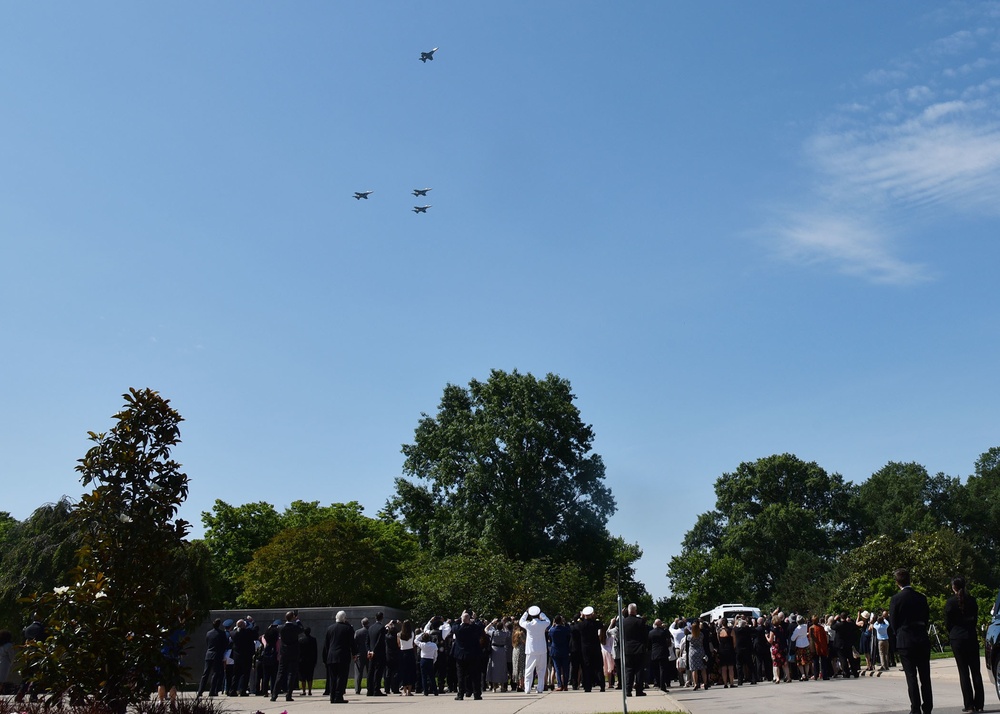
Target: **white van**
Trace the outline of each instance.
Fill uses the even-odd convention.
[[[760,617],[761,613],[758,608],[747,606],[741,603],[727,603],[718,606],[707,612],[701,613],[700,620],[714,621],[721,617],[725,617],[730,622],[734,621],[737,616],[741,614],[755,619]]]

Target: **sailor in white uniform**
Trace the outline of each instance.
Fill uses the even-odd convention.
[[[525,652],[525,693],[530,693],[532,686],[532,677],[537,675],[537,690],[539,694],[544,693],[547,664],[547,647],[545,634],[551,623],[538,606],[531,606],[522,616],[519,621],[520,626],[526,631]]]

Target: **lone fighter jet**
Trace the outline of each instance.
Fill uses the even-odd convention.
[[[421,52],[420,61],[425,62],[429,60],[433,61],[434,57],[433,56],[434,54],[439,48],[436,47],[431,50],[426,52]]]
[[[368,191],[358,192],[354,192],[354,198],[358,200],[363,199],[367,200],[370,194],[374,193],[373,189]]]
[[[426,196],[428,191],[432,190],[432,188],[426,188],[422,189],[414,189],[412,193],[414,197]]]
[[[426,205],[422,206],[414,206],[412,210],[416,213],[426,213],[428,208],[433,207],[430,205]]]

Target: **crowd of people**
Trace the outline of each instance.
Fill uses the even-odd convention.
[[[333,703],[346,703],[346,688],[353,677],[354,693],[373,697],[453,694],[457,700],[482,698],[484,692],[533,692],[624,688],[627,696],[645,696],[647,686],[667,691],[673,686],[694,691],[720,686],[725,689],[767,682],[775,684],[877,676],[899,665],[906,673],[912,714],[930,714],[933,705],[929,671],[930,650],[927,599],[911,587],[907,570],[895,571],[899,590],[885,611],[811,615],[774,610],[770,615],[662,620],[646,621],[633,603],[605,624],[590,605],[567,617],[557,615],[551,619],[535,605],[520,615],[487,619],[468,609],[455,619],[435,616],[420,628],[409,620],[385,620],[382,612],[353,626],[341,610],[320,641],[292,610],[262,629],[250,615],[235,621],[216,619],[205,636],[207,650],[196,696],[280,696],[291,701],[296,690],[311,696],[315,669],[321,661],[326,673],[324,694]],[[956,578],[945,611],[945,623],[959,673],[966,712],[983,711],[984,698],[979,651],[978,611],[961,578]],[[164,643],[159,699],[175,702],[185,633],[180,622]],[[2,668],[12,649],[10,632],[0,630],[0,685],[7,677]],[[44,637],[44,627],[38,618],[24,630],[26,639]]]

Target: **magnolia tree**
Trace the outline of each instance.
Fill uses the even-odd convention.
[[[124,712],[129,705],[147,699],[159,679],[177,677],[177,662],[163,656],[164,643],[177,640],[187,609],[183,559],[188,523],[175,517],[188,492],[188,478],[169,454],[180,440],[179,425],[183,418],[156,391],[130,389],[109,433],[89,433],[93,445],[76,467],[84,487],[90,487],[71,516],[83,532],[76,565],[64,585],[29,599],[29,605],[46,626],[46,638],[26,645],[24,653],[29,679],[50,692],[50,701],[96,699],[115,712]]]

